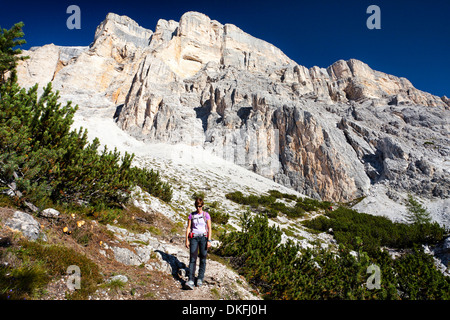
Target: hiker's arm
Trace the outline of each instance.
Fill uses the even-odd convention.
[[[208,248],[212,245],[211,244],[209,241],[211,240],[212,234],[211,219],[209,219],[207,220],[208,236],[208,242],[207,246]]]
[[[208,220],[207,220],[208,236],[208,240],[211,240],[212,234],[211,219],[210,219]]]
[[[189,247],[189,235],[191,228],[191,219],[188,219],[188,222],[186,230],[185,239],[185,244],[188,249]]]

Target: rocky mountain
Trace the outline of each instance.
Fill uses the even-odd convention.
[[[223,24],[197,12],[187,12],[177,21],[159,19],[154,31],[143,28],[130,18],[110,13],[95,31],[94,41],[87,47],[62,47],[51,44],[24,52],[31,57],[18,67],[21,85],[28,86],[38,82],[41,86],[51,81],[63,100],[70,100],[80,106],[79,116],[87,118],[95,110],[114,108],[115,112],[110,116],[123,131],[147,144],[162,143],[174,145],[185,144],[200,148],[308,196],[335,201],[349,201],[363,196],[386,195],[392,202],[399,202],[408,191],[424,198],[438,201],[441,214],[448,218],[450,209],[449,199],[450,191],[450,125],[450,101],[416,89],[408,80],[373,70],[367,64],[354,59],[337,61],[327,68],[314,67],[309,69],[292,60],[276,47],[252,36],[232,24]]]

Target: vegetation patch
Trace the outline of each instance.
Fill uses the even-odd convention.
[[[244,196],[242,192],[238,191],[226,194],[226,198],[240,204],[247,205],[254,211],[256,211],[266,215],[270,218],[275,218],[280,212],[292,218],[296,218],[303,217],[305,213],[320,210],[326,210],[333,206],[331,202],[317,200],[313,199],[297,197],[294,195],[285,193],[275,190],[268,190],[269,195],[252,195]],[[287,206],[285,203],[277,201],[277,199],[287,199],[285,200],[295,201],[295,206]]]
[[[221,225],[225,225],[228,223],[230,216],[229,214],[223,211],[220,207],[219,202],[215,201],[209,205],[205,210],[209,213],[211,217],[211,221],[215,224]]]
[[[361,239],[366,251],[371,252],[375,252],[382,246],[399,249],[413,248],[415,244],[420,244],[424,243],[431,244],[437,243],[443,239],[446,231],[437,223],[428,222],[407,224],[394,222],[385,217],[370,215],[358,212],[354,210],[343,207],[337,209],[315,219],[302,222],[306,227],[323,232],[327,232],[331,229],[334,236],[338,243],[342,244],[355,251],[358,247],[357,239]]]
[[[66,293],[66,298],[71,299],[87,299],[89,295],[93,293],[97,290],[97,286],[102,280],[99,268],[95,263],[84,255],[68,247],[59,245],[50,245],[42,243],[22,240],[17,247],[12,247],[1,252],[1,259],[13,262],[0,264],[0,298],[5,299],[27,299],[35,297],[39,295],[50,280],[56,277],[61,277],[67,274],[67,268],[72,265],[79,266],[81,273],[81,289]]]
[[[450,279],[446,277],[435,268],[432,256],[424,253],[420,246],[415,246],[407,253],[396,259],[391,258],[388,252],[374,249],[366,252],[366,243],[358,239],[356,257],[347,246],[341,244],[337,252],[324,249],[304,249],[291,241],[281,244],[281,230],[277,227],[269,226],[267,216],[259,215],[253,217],[247,212],[241,218],[242,231],[225,234],[221,237],[222,244],[215,253],[227,259],[266,299],[306,299],[310,300],[325,299],[384,299],[450,299]],[[373,264],[379,267],[382,279],[379,288],[368,288],[367,283],[369,275],[366,270]]]

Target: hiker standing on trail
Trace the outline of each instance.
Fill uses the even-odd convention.
[[[206,261],[207,249],[209,249],[211,245],[211,219],[209,213],[202,210],[204,203],[202,198],[196,198],[195,203],[196,211],[191,213],[188,218],[188,223],[186,231],[186,246],[190,251],[189,274],[189,280],[186,284],[188,289],[194,289],[194,281],[197,257],[200,257],[199,271],[198,274],[197,285],[199,288],[202,284],[206,268]]]

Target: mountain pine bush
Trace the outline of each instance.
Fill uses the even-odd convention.
[[[400,258],[394,260],[387,251],[371,250],[368,254],[364,240],[358,237],[355,245],[356,257],[346,245],[340,245],[336,252],[326,249],[304,249],[290,240],[282,244],[280,228],[269,225],[267,216],[251,214],[247,211],[241,218],[242,230],[223,234],[221,238],[221,246],[216,250],[217,254],[230,259],[232,265],[253,285],[259,290],[266,299],[301,299],[314,300],[331,299],[360,300],[375,299],[386,300],[409,299],[450,299],[450,279],[435,269],[433,258],[417,247]],[[366,286],[370,275],[366,272],[372,263],[380,267],[381,277],[380,288],[371,290]]]
[[[131,173],[133,181],[138,185],[145,191],[167,202],[171,201],[173,191],[169,183],[160,181],[159,172],[155,171],[152,169],[132,167],[131,169]]]
[[[326,232],[331,228],[334,236],[336,240],[352,249],[356,249],[357,245],[356,241],[357,237],[361,238],[367,251],[377,251],[379,247],[384,246],[400,249],[411,248],[416,244],[420,244],[424,243],[431,244],[437,243],[443,239],[445,234],[445,229],[438,224],[429,222],[420,224],[416,223],[412,224],[408,224],[393,222],[389,219],[385,217],[370,215],[358,212],[344,207],[340,207],[335,210],[315,219],[303,222],[305,226],[319,231]]]
[[[23,39],[19,39],[24,36],[22,29],[25,23],[22,22],[17,23],[8,30],[6,29],[0,28],[0,85],[6,81],[7,75],[10,71],[14,77],[15,75],[15,69],[17,65],[17,61],[22,61],[28,59],[30,57],[21,55],[22,51],[17,47],[27,42]]]
[[[427,209],[422,206],[411,194],[408,194],[406,204],[406,206],[408,210],[407,218],[408,222],[415,224],[427,224],[431,223],[431,216]]]
[[[300,198],[290,194],[282,193],[276,190],[268,190],[269,195],[259,195],[259,196],[251,194],[245,197],[242,192],[237,191],[226,194],[226,198],[240,204],[247,205],[254,210],[258,211],[265,214],[270,218],[276,217],[279,211],[280,212],[287,215],[288,217],[295,218],[303,217],[306,212],[316,211],[322,209],[327,209],[331,206],[330,202],[322,201],[306,198]],[[282,202],[275,201],[278,199],[287,199],[295,202],[295,206],[287,206]]]
[[[58,102],[58,93],[53,92],[49,82],[41,97],[37,97],[37,85],[27,90],[21,89],[15,80],[10,80],[0,87],[1,98],[0,111],[0,149],[2,150],[0,176],[1,182],[5,186],[15,183],[22,196],[16,200],[21,201],[29,200],[34,203],[44,203],[49,200],[53,201],[72,202],[80,200],[91,203],[105,202],[112,205],[126,201],[133,182],[130,170],[131,163],[133,156],[126,153],[122,158],[117,151],[111,152],[105,148],[102,153],[98,153],[99,142],[96,138],[92,143],[88,143],[86,130],[71,131],[70,127],[73,121],[73,116],[77,108],[71,106],[70,102],[62,107]]]

